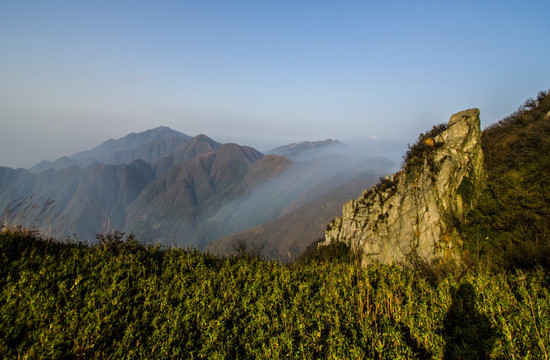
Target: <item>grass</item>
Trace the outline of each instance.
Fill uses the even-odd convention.
[[[542,268],[496,274],[477,269],[457,276],[450,273],[434,282],[414,270],[378,265],[361,268],[352,263],[322,261],[314,260],[289,266],[250,257],[220,258],[194,251],[145,246],[119,233],[103,239],[97,245],[69,244],[40,239],[31,234],[5,229],[0,236],[0,352],[7,358],[286,358],[377,358],[381,359],[444,358],[547,358],[550,345],[550,274]]]

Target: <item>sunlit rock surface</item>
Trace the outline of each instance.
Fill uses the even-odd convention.
[[[462,243],[457,228],[463,222],[467,212],[473,208],[478,197],[483,188],[485,177],[481,139],[479,109],[469,109],[453,115],[444,130],[433,137],[425,136],[419,139],[421,151],[409,158],[403,169],[399,172],[383,180],[376,186],[364,191],[361,197],[344,205],[342,217],[334,219],[327,227],[325,245],[337,241],[345,242],[354,250],[362,253],[363,265],[371,262],[390,263],[405,263],[409,260],[420,260],[428,262],[444,261],[456,255]]]

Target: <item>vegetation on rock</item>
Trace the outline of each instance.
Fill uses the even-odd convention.
[[[447,124],[444,123],[437,125],[435,125],[429,132],[420,134],[416,143],[412,145],[409,144],[407,152],[404,154],[403,159],[402,166],[407,173],[422,166],[425,159],[428,158],[435,148],[440,146],[442,144],[434,142],[434,137],[438,135],[447,129]]]

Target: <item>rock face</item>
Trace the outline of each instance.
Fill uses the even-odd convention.
[[[397,173],[382,180],[379,184],[364,192],[359,199],[351,201],[344,205],[342,217],[334,219],[327,227],[324,246],[337,241],[345,242],[353,250],[362,253],[363,265],[371,262],[390,263],[403,263],[417,259],[431,263],[435,261],[444,261],[454,256],[460,248],[462,242],[456,227],[464,220],[466,213],[473,208],[485,182],[479,115],[479,109],[469,109],[453,115],[447,125],[442,125],[419,137],[419,142],[409,149],[403,169]]]

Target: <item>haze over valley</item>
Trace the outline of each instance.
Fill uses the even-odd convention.
[[[275,148],[270,154],[265,155],[251,147],[229,143],[222,144],[204,135],[192,137],[166,127],[160,127],[140,133],[132,133],[117,140],[109,140],[89,150],[52,161],[42,161],[27,170],[0,167],[0,206],[13,222],[25,217],[34,222],[44,202],[53,201],[41,216],[40,229],[62,238],[68,236],[87,242],[94,242],[97,233],[116,230],[135,234],[140,241],[202,249],[215,239],[278,219],[297,211],[303,215],[299,221],[306,228],[285,239],[291,244],[294,255],[301,253],[309,244],[311,236],[322,237],[326,221],[336,213],[348,198],[357,196],[362,190],[396,167],[395,163],[382,157],[370,157],[336,140],[295,143]],[[266,249],[266,255],[279,258],[290,251],[288,246],[280,250]],[[25,209],[34,203],[38,207],[33,214],[25,213]],[[233,249],[225,247],[214,250],[221,254],[231,253]],[[308,209],[324,209],[310,214]],[[268,239],[258,239],[263,243]]]

